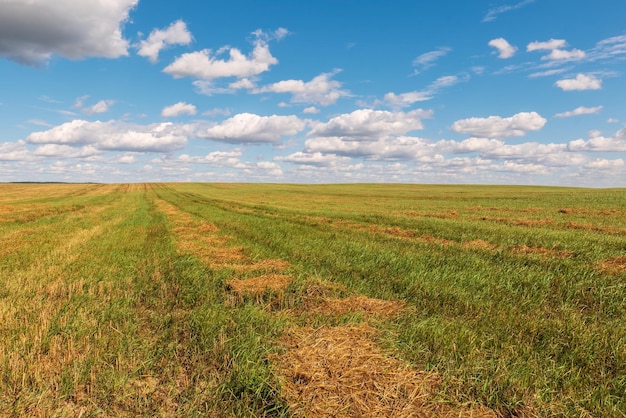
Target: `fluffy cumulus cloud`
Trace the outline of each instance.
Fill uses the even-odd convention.
[[[220,124],[196,132],[196,137],[231,143],[245,144],[264,143],[279,143],[282,137],[295,135],[305,129],[306,122],[293,115],[287,116],[280,116],[276,115],[268,116],[261,116],[254,114],[246,113],[242,113],[225,120]]]
[[[527,51],[531,52],[541,50],[552,50],[561,48],[567,45],[566,41],[562,39],[551,39],[548,41],[536,41],[532,42],[527,45]]]
[[[292,95],[291,102],[299,104],[313,104],[323,106],[327,106],[335,103],[338,99],[349,95],[349,92],[341,89],[342,83],[331,78],[340,71],[335,69],[335,71],[318,75],[311,80],[307,82],[300,80],[285,80],[257,89],[253,90],[253,93],[264,93],[268,92],[279,93],[289,93]]]
[[[164,118],[174,117],[185,114],[190,115],[195,115],[197,112],[196,106],[183,102],[179,102],[175,104],[164,108],[163,108],[160,115]]]
[[[59,158],[85,158],[103,153],[92,145],[88,145],[78,148],[67,145],[53,144],[46,144],[39,147],[33,151],[33,154],[37,156]]]
[[[555,85],[565,91],[588,90],[597,90],[601,89],[602,85],[602,80],[592,75],[590,75],[579,73],[575,78],[571,79],[563,79],[556,82]]]
[[[472,118],[456,121],[451,128],[454,132],[461,133],[470,134],[477,137],[499,138],[524,136],[529,131],[534,131],[539,130],[546,124],[547,120],[535,112],[522,112],[507,118],[503,118],[499,116],[490,116],[486,118]]]
[[[215,151],[210,153],[205,156],[191,156],[184,154],[176,158],[175,162],[180,163],[186,166],[190,163],[197,164],[205,164],[216,168],[220,168],[238,170],[246,174],[264,177],[268,175],[274,177],[283,175],[283,171],[277,163],[269,161],[249,162],[240,160],[244,151],[240,147],[229,151]]]
[[[391,135],[402,135],[408,132],[416,130],[423,129],[422,119],[432,117],[432,111],[418,109],[408,112],[395,112],[367,109],[360,109],[350,113],[337,116],[324,123],[319,124],[312,129],[309,134],[310,136],[325,137],[340,137],[351,140],[362,141],[370,141]]]
[[[578,152],[626,152],[626,128],[620,130],[610,137],[604,137],[598,134],[588,140],[578,139],[570,142],[567,146],[569,151]]]
[[[190,156],[186,154],[180,155],[176,160],[186,163],[207,164],[218,167],[244,168],[240,159],[243,153],[243,149],[238,148],[228,151],[215,151],[210,153],[205,156]]]
[[[87,57],[98,57],[115,58],[128,55],[129,42],[122,36],[122,28],[128,18],[130,10],[137,4],[138,0],[77,1],[73,0],[53,0],[6,1],[2,1],[0,17],[0,54],[16,61],[27,64],[43,64],[54,54],[71,59],[79,59]]]
[[[10,142],[0,143],[0,161],[27,161],[32,159],[32,155],[28,151],[26,147],[26,143],[21,140],[16,142]]]
[[[126,124],[114,121],[104,122],[97,121],[93,122],[82,120],[73,120],[73,121],[57,126],[45,131],[31,133],[27,138],[28,142],[34,144],[52,144],[79,147],[90,145],[97,150],[108,151],[159,152],[172,152],[183,148],[187,143],[187,138],[181,129],[170,123],[153,124],[144,126]]]
[[[597,114],[602,110],[603,106],[599,106],[590,108],[582,106],[571,111],[563,112],[555,115],[556,118],[566,118],[580,115],[593,114]]]
[[[547,50],[551,51],[550,54],[543,56],[541,60],[562,61],[566,61],[579,60],[585,58],[586,55],[584,51],[578,49],[566,50],[562,49],[568,44],[564,39],[551,39],[548,41],[539,42],[539,41],[532,42],[527,45],[527,52]]]
[[[157,62],[160,51],[170,45],[186,45],[192,42],[192,36],[183,20],[178,20],[170,25],[168,28],[162,30],[158,29],[153,30],[147,39],[140,42],[138,46],[138,55],[146,57],[153,63]]]
[[[162,70],[176,78],[189,77],[205,80],[211,80],[226,77],[236,77],[241,78],[253,76],[268,71],[271,66],[277,64],[278,60],[271,54],[266,37],[263,32],[258,31],[254,33],[256,37],[253,43],[254,47],[252,52],[246,57],[238,48],[222,48],[215,52],[208,49],[184,54],[179,57],[171,64]],[[223,60],[219,57],[228,50],[228,58]]]
[[[493,47],[497,49],[499,58],[504,59],[510,58],[514,55],[517,50],[517,48],[511,45],[503,38],[497,38],[490,41],[488,45]]]

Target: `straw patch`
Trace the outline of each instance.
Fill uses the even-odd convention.
[[[297,416],[316,417],[328,416],[341,417],[365,416],[372,417],[431,417],[448,415],[449,411],[434,403],[433,396],[441,381],[436,374],[415,370],[398,360],[385,356],[370,339],[377,331],[368,325],[324,327],[315,330],[310,328],[295,329],[282,338],[281,343],[286,349],[285,353],[272,359],[275,363],[283,386],[283,392],[293,414]],[[496,416],[491,413],[472,416]],[[457,411],[456,416],[465,415]]]
[[[620,210],[614,209],[602,210],[596,211],[598,210],[591,210],[580,208],[562,208],[557,212],[564,214],[572,214],[595,215],[607,216],[612,215],[620,215],[624,213]]]
[[[607,259],[601,262],[601,269],[607,271],[617,273],[626,271],[626,255],[621,257],[616,257]]]
[[[427,217],[443,219],[455,218],[459,216],[458,211],[444,212],[439,213],[437,212],[424,212],[414,211],[411,211],[403,213],[408,216],[419,217]]]
[[[294,279],[290,276],[275,274],[270,274],[248,279],[234,279],[227,282],[227,290],[228,290],[237,295],[252,295],[261,294],[268,290],[281,290],[287,287]]]
[[[512,248],[511,250],[515,253],[526,255],[537,255],[553,257],[560,258],[567,258],[572,256],[573,252],[566,250],[561,250],[551,249],[540,247],[531,247],[524,245],[520,245]]]

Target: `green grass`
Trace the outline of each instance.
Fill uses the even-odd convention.
[[[291,263],[288,273],[299,278],[290,289],[293,304],[297,305],[303,279],[314,277],[345,285],[350,293],[406,302],[404,313],[394,320],[377,321],[385,350],[421,369],[437,372],[443,380],[439,396],[450,403],[480,403],[505,416],[532,411],[540,416],[625,416],[626,408],[626,271],[602,265],[608,260],[626,256],[626,190],[499,186],[347,185],[154,184],[147,187],[80,185],[7,185],[0,206],[0,409],[10,415],[145,415],[173,414],[185,416],[219,414],[241,416],[288,415],[288,408],[268,358],[280,351],[277,340],[289,327],[309,320],[318,326],[338,319],[294,317],[269,310],[253,301],[233,305],[226,302],[225,282],[238,273],[202,263],[201,258],[177,250],[175,227],[157,207],[156,201],[165,201],[199,221],[214,224],[253,260],[282,259]],[[357,322],[363,319],[356,315],[344,319]]]

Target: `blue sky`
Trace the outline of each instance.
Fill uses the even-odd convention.
[[[626,2],[569,0],[413,1],[278,1],[46,0],[0,0],[0,181],[94,181],[99,182],[212,181],[327,183],[378,182],[519,184],[613,187],[626,187]]]

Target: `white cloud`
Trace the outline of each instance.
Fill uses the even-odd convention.
[[[72,108],[77,109],[79,109],[83,107],[84,105],[84,101],[89,98],[89,95],[84,95],[75,99],[75,101],[73,105],[72,104]]]
[[[319,124],[313,128],[309,134],[310,136],[327,137],[341,137],[352,140],[361,141],[370,141],[391,135],[401,135],[414,130],[423,129],[422,119],[432,117],[432,111],[426,111],[421,109],[417,109],[409,112],[395,112],[367,109],[360,109],[348,114],[343,114],[335,117],[326,123]]]
[[[291,102],[299,104],[314,104],[322,106],[327,106],[335,103],[338,99],[349,95],[349,92],[341,90],[342,83],[331,78],[341,70],[335,70],[335,71],[318,75],[311,80],[307,82],[300,80],[285,80],[254,90],[253,93],[264,93],[268,92],[279,93],[291,93]]]
[[[541,60],[562,61],[566,61],[579,60],[585,58],[586,54],[583,50],[575,49],[568,51],[561,49],[567,45],[567,43],[564,39],[550,39],[549,41],[537,42],[539,41],[532,42],[527,45],[527,52],[546,50],[551,50],[550,54],[543,56]]]
[[[582,50],[574,49],[569,51],[557,49],[551,51],[549,55],[542,57],[542,60],[578,60],[584,58],[586,54]]]
[[[290,32],[285,28],[280,27],[273,32],[273,35],[274,39],[280,40],[290,34]]]
[[[407,93],[396,94],[392,92],[386,93],[383,99],[383,101],[391,107],[396,108],[408,107],[412,104],[417,102],[426,101],[432,99],[432,93],[428,91],[412,91]]]
[[[164,108],[163,108],[161,113],[161,117],[166,118],[175,117],[184,114],[191,115],[195,115],[197,112],[196,106],[183,102],[179,102],[175,104]]]
[[[568,68],[558,68],[560,69],[556,69],[548,70],[532,73],[527,77],[531,78],[534,78],[550,76],[560,74],[566,71],[568,71]]]
[[[277,164],[273,162],[262,161],[255,164],[254,169],[260,169],[265,171],[269,174],[275,176],[282,176],[283,172],[280,166]],[[258,170],[254,170],[255,174]]]
[[[570,111],[556,114],[555,117],[558,118],[566,118],[574,116],[589,114],[596,114],[600,112],[604,106],[600,106],[589,108],[582,106]]]
[[[220,167],[243,168],[245,165],[241,162],[240,158],[243,152],[242,148],[237,148],[230,151],[215,151],[208,154],[206,156],[192,157],[186,154],[180,155],[176,160],[186,163],[197,163],[208,164],[213,166]]]
[[[30,153],[29,153],[26,147],[26,143],[21,140],[16,142],[8,142],[0,143],[0,161],[26,161],[34,159]]]
[[[587,53],[587,60],[594,61],[605,59],[612,59],[619,55],[626,55],[626,35],[621,35],[619,36],[613,37],[602,40],[596,44],[596,46]]]
[[[493,170],[499,171],[519,173],[532,174],[550,174],[546,167],[540,164],[526,163],[521,163],[509,161],[505,161],[504,163],[498,166],[493,166]]]
[[[509,137],[524,136],[528,131],[539,130],[544,126],[547,120],[535,112],[522,112],[507,118],[503,118],[499,116],[492,116],[485,118],[472,118],[456,121],[451,128],[454,132],[461,133],[467,133],[479,137],[502,138]]]
[[[240,78],[254,76],[269,70],[270,66],[279,63],[277,59],[271,55],[268,44],[262,36],[263,32],[255,31],[256,38],[253,42],[254,48],[250,55],[246,56],[237,48],[222,48],[215,53],[208,49],[181,55],[171,64],[162,71],[171,75],[175,78],[189,77],[206,80],[211,80],[224,77],[236,77]],[[229,54],[229,59],[219,59],[219,56],[227,49]]]
[[[101,100],[92,106],[85,108],[82,109],[82,112],[89,115],[99,114],[108,112],[110,107],[111,106],[116,102],[112,100]]]
[[[44,120],[38,119],[30,119],[26,121],[28,122],[27,123],[34,125],[46,127],[49,127],[54,126]]]
[[[448,54],[452,49],[448,47],[441,47],[439,49],[424,53],[415,58],[412,63],[414,67],[417,67],[414,74],[418,74],[422,71],[434,66],[436,61]]]
[[[39,156],[59,158],[82,158],[96,155],[102,153],[98,149],[90,145],[78,148],[67,145],[53,144],[46,144],[39,147],[33,151],[33,154]]]
[[[609,118],[608,120],[607,118],[607,123],[619,123],[619,120],[615,118]]]
[[[289,162],[296,164],[306,165],[323,167],[334,166],[339,164],[348,163],[351,159],[348,157],[341,157],[334,154],[323,154],[320,152],[309,153],[301,152],[297,152],[287,156],[273,158],[277,161]]]
[[[432,145],[420,138],[400,136],[401,137],[393,137],[381,138],[375,141],[355,141],[340,137],[316,137],[305,141],[305,151],[310,154],[320,153],[325,154],[333,154],[343,156],[358,158],[365,158],[369,160],[388,161],[413,160],[414,161],[433,161],[433,159],[439,159],[443,160],[443,156],[436,154],[435,149]]]
[[[187,139],[182,130],[170,123],[153,124],[148,126],[126,124],[114,121],[104,122],[97,121],[91,122],[80,120],[74,120],[44,131],[31,133],[27,138],[28,142],[34,144],[53,144],[73,146],[79,146],[92,145],[95,149],[103,151],[167,152],[171,152],[182,148],[187,144]]]
[[[255,88],[255,84],[250,79],[246,78],[243,78],[229,84],[229,88],[237,90],[240,89],[251,89]]]
[[[452,86],[460,82],[468,80],[470,76],[461,77],[455,76],[442,76],[431,83],[425,90],[419,91],[414,91],[398,94],[391,92],[384,95],[383,102],[389,106],[395,109],[406,107],[414,103],[424,101],[430,100],[439,92],[444,88]],[[375,105],[382,103],[377,101],[376,100]]]
[[[303,109],[303,113],[308,114],[316,114],[320,113],[320,110],[314,106],[309,106],[311,107],[305,107],[307,108]]]
[[[545,41],[541,42],[537,41],[529,43],[527,46],[527,51],[530,52],[540,50],[552,50],[561,48],[567,45],[566,41],[562,39],[550,39],[549,41]]]
[[[623,128],[615,133],[613,136],[608,138],[600,136],[594,137],[586,141],[582,139],[578,139],[570,142],[567,145],[568,150],[573,152],[575,151],[580,152],[584,151],[595,152],[626,152],[626,128]]]
[[[295,116],[259,116],[255,114],[244,113],[233,116],[220,124],[196,132],[196,137],[231,143],[249,144],[260,143],[279,143],[282,137],[295,135],[306,127],[306,122]]]
[[[170,25],[167,29],[163,30],[155,29],[151,32],[147,40],[142,40],[139,45],[138,55],[146,57],[153,63],[157,62],[160,51],[170,45],[186,45],[192,42],[192,37],[184,21],[178,20]]]
[[[583,166],[586,168],[605,170],[610,170],[617,169],[621,168],[625,166],[624,160],[620,159],[613,160],[603,159],[594,159]]]
[[[499,58],[504,59],[509,58],[513,56],[517,50],[517,48],[511,45],[503,38],[497,38],[489,41],[488,45],[493,47],[497,49],[499,54]]]
[[[580,73],[573,79],[565,79],[557,81],[555,85],[565,91],[584,90],[596,90],[601,89],[602,84],[602,80],[592,75],[588,75]]]
[[[0,54],[21,63],[38,65],[47,62],[54,53],[69,59],[80,59],[88,57],[96,57],[115,58],[128,55],[129,42],[122,37],[122,27],[127,21],[130,10],[137,4],[138,0],[79,1],[71,0],[43,1],[45,0],[9,1],[4,0],[2,4],[2,13],[0,13]]]
[[[493,8],[489,10],[481,22],[488,22],[495,21],[499,15],[510,11],[519,9],[525,6],[534,2],[536,0],[524,0],[520,2],[513,5],[505,5]]]

